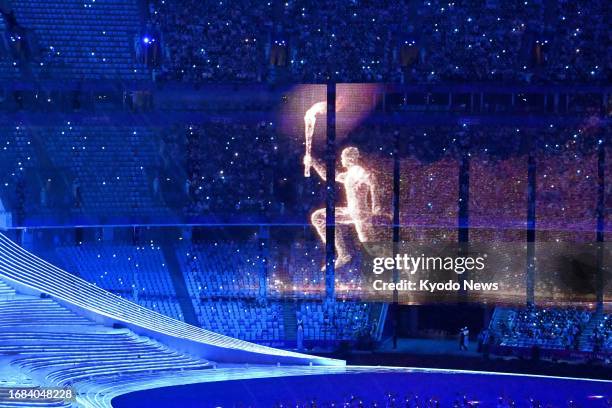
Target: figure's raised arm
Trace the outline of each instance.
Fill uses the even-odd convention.
[[[312,159],[311,155],[312,147],[312,141],[315,129],[316,123],[316,119],[317,115],[326,112],[326,102],[317,102],[307,110],[304,117],[305,131],[305,145],[306,151],[305,156],[303,161],[304,167],[304,177],[310,177],[310,169],[312,166]]]
[[[308,165],[314,169],[315,171],[323,181],[326,181],[326,169],[324,165],[318,160],[309,156],[305,156],[304,159],[304,165]]]

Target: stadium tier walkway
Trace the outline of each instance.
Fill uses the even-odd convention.
[[[178,302],[185,322],[194,325],[199,325],[198,319],[190,297],[176,253],[172,247],[165,245],[162,248],[164,257]]]

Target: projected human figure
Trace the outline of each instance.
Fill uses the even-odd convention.
[[[367,230],[373,216],[380,214],[380,207],[374,179],[371,172],[360,164],[360,151],[355,147],[346,147],[341,154],[341,164],[344,170],[336,173],[336,181],[344,186],[346,198],[346,207],[335,207],[335,224],[349,225],[354,224],[360,241],[364,243],[367,239]],[[335,235],[336,260],[335,265],[336,269],[351,261],[351,256],[348,252],[344,238],[338,229]],[[321,240],[325,244],[326,208],[321,208],[314,211],[311,216],[311,221]],[[326,169],[323,163],[306,154],[303,161],[305,166],[312,167],[322,180],[326,181]]]

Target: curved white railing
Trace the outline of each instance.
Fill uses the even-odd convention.
[[[35,256],[14,243],[4,235],[0,233],[0,277],[17,288],[22,287],[36,292],[45,293],[66,304],[82,311],[94,318],[99,317],[113,322],[122,323],[137,333],[149,336],[180,350],[188,352],[210,360],[237,363],[248,362],[264,364],[288,364],[345,365],[344,361],[313,356],[259,345],[211,332],[152,311],[106,291]]]

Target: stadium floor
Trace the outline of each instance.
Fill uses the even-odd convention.
[[[139,407],[150,407],[154,400],[156,407],[273,407],[282,402],[285,407],[289,403],[317,401],[318,407],[333,402],[337,404],[347,401],[351,395],[363,400],[364,406],[369,406],[373,401],[382,402],[385,395],[392,393],[403,400],[407,396],[418,394],[421,399],[436,398],[442,407],[452,406],[453,401],[466,397],[474,406],[495,407],[499,396],[511,397],[518,407],[529,406],[529,399],[536,399],[544,406],[567,407],[570,400],[580,407],[605,407],[612,391],[612,381],[481,372],[412,368],[370,367],[262,367],[220,368],[195,376],[185,375],[183,385],[175,385],[151,384],[151,389],[133,392],[116,397],[112,401],[114,408]]]

